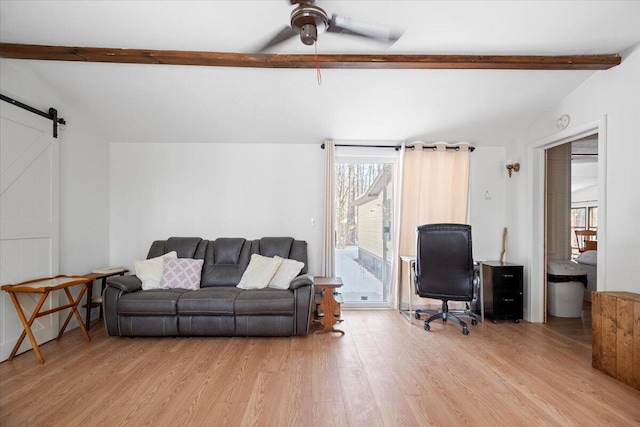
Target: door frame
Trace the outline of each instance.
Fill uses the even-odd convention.
[[[607,202],[606,198],[607,158],[607,116],[605,115],[591,121],[556,133],[533,142],[530,147],[532,193],[532,224],[530,240],[532,244],[531,251],[531,264],[529,302],[530,322],[546,323],[546,254],[544,242],[545,228],[545,151],[550,148],[592,135],[598,134],[598,249],[597,260],[598,266],[597,275],[598,291],[605,282],[606,268]]]
[[[392,227],[397,231],[397,202],[399,195],[399,175],[400,155],[401,151],[395,150],[391,153],[389,152],[395,148],[394,146],[384,147],[372,147],[360,146],[342,147],[337,145],[335,150],[334,165],[338,163],[393,163],[393,181],[394,192],[393,217],[396,222]],[[377,302],[373,301],[358,302],[354,301],[346,301],[342,304],[344,308],[360,308],[364,309],[381,308],[389,308],[393,307],[395,303],[394,288],[393,289],[395,265],[398,261],[399,257],[394,255],[391,267],[389,289],[388,301]],[[393,250],[397,250],[397,232],[391,233],[393,241],[391,246]],[[333,249],[333,255],[335,258],[335,246]],[[334,226],[334,235],[336,231]]]

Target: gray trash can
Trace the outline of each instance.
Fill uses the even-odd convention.
[[[568,260],[566,261],[549,261],[547,273],[548,313],[553,316],[570,318],[581,317],[583,304],[584,290],[587,285],[587,273],[581,269],[577,263]]]

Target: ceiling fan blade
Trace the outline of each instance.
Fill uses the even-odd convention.
[[[327,31],[329,32],[355,35],[392,43],[396,41],[401,37],[402,33],[394,30],[390,27],[379,24],[361,21],[339,15],[333,14],[330,20]]]
[[[289,26],[285,27],[269,41],[264,45],[257,51],[259,53],[264,51],[289,39],[297,35],[297,33]]]

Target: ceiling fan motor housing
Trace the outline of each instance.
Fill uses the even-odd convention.
[[[313,45],[317,39],[317,34],[325,31],[328,26],[328,16],[324,10],[318,7],[308,3],[300,3],[294,10],[291,15],[291,26],[300,36],[301,41],[306,45]]]

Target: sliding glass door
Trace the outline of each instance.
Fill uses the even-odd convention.
[[[344,285],[340,290],[345,303],[350,306],[389,306],[392,265],[395,259],[394,253],[394,221],[396,156],[388,154],[376,156],[363,156],[364,148],[358,148],[357,155],[337,155],[335,167],[335,235],[336,239],[335,252],[335,265],[336,275],[342,278]]]

